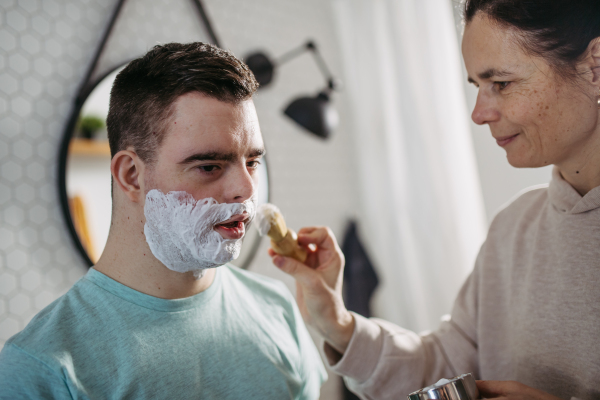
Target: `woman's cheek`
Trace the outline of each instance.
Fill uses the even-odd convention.
[[[527,125],[531,120],[531,112],[532,110],[530,105],[526,103],[520,102],[514,102],[507,107],[505,111],[505,115],[509,121],[522,125]]]

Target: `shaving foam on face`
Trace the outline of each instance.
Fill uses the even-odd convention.
[[[279,208],[272,204],[266,203],[259,206],[256,213],[256,225],[260,235],[263,236],[267,234],[271,228],[272,225],[275,221],[276,214],[280,214]]]
[[[211,198],[196,200],[189,193],[182,191],[170,192],[165,194],[156,189],[151,189],[146,196],[144,210],[146,221],[144,228],[146,240],[154,256],[168,268],[174,271],[183,273],[192,271],[197,279],[202,277],[206,269],[222,265],[238,257],[242,246],[242,239],[224,239],[219,233],[214,230],[214,226],[231,218],[236,215],[247,213],[251,220],[257,211],[254,197],[243,203],[218,203],[215,199]]]

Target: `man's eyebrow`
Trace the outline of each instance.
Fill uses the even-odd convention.
[[[237,153],[233,153],[215,152],[211,152],[197,153],[189,156],[178,164],[189,164],[193,162],[202,161],[222,161],[231,162],[235,161],[238,157]],[[265,154],[264,148],[258,148],[250,151],[248,158],[252,158],[262,156]]]
[[[265,149],[263,148],[257,148],[255,149],[254,149],[250,152],[248,157],[251,158],[264,156],[266,153]]]
[[[233,153],[213,152],[206,152],[202,153],[197,153],[189,156],[178,164],[187,164],[198,161],[226,161],[230,162],[235,160],[237,157],[237,155]]]
[[[478,76],[481,80],[485,80],[489,79],[493,77],[503,77],[508,76],[512,74],[512,72],[505,70],[499,70],[494,68],[490,68],[483,72],[478,74]],[[471,83],[475,84],[476,83],[473,78],[472,79],[469,75],[468,80],[468,82]]]

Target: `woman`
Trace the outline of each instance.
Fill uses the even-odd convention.
[[[317,246],[305,265],[270,252],[274,263],[297,280],[298,302],[305,318],[326,340],[325,351],[333,370],[348,378],[349,387],[369,399],[396,399],[445,377],[472,371],[479,380],[478,386],[483,396],[521,399],[596,398],[600,395],[600,198],[600,0],[467,0],[464,6],[465,27],[462,50],[469,79],[480,90],[472,117],[477,124],[489,124],[493,138],[506,151],[508,162],[515,167],[538,167],[554,164],[551,186],[526,192],[495,217],[473,271],[458,295],[450,319],[443,321],[437,331],[420,336],[381,320],[368,320],[345,310],[341,294],[343,257],[331,232],[325,228],[304,228],[299,233],[300,244]]]

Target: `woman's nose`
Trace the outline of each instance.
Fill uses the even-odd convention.
[[[488,95],[479,90],[476,103],[472,113],[472,119],[475,123],[479,125],[488,124],[496,121],[500,119],[500,114],[497,108],[496,102]]]

